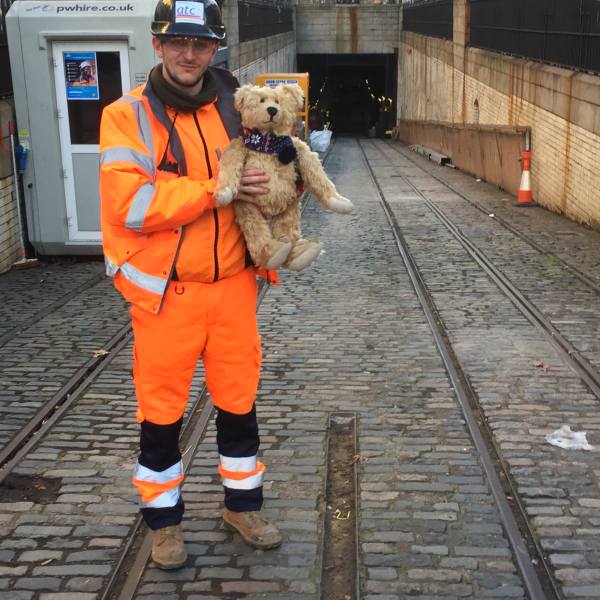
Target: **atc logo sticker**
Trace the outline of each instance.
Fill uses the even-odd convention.
[[[204,6],[201,2],[192,2],[184,0],[177,0],[175,3],[175,23],[191,23],[201,25],[205,25]]]

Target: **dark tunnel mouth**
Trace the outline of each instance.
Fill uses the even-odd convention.
[[[320,114],[316,117],[314,108],[309,112],[313,114],[309,121],[309,129],[321,129],[324,123],[328,122],[335,135],[365,135],[373,134],[381,137],[395,125],[396,104],[397,54],[298,54],[297,59],[299,72],[309,72],[309,103],[312,108],[318,101],[317,110]]]

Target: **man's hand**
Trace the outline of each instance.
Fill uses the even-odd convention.
[[[247,169],[244,170],[240,179],[240,185],[237,194],[234,199],[250,202],[255,202],[259,196],[269,193],[269,188],[262,185],[269,182],[270,178],[263,170],[257,169]]]

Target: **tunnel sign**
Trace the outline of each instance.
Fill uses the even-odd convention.
[[[296,79],[285,79],[287,80],[279,79],[266,79],[263,84],[264,86],[271,87],[275,87],[281,84],[299,84],[299,81]]]

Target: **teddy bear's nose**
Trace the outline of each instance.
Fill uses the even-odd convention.
[[[268,114],[272,117],[276,115],[278,111],[277,108],[271,106],[267,108],[267,110]]]

